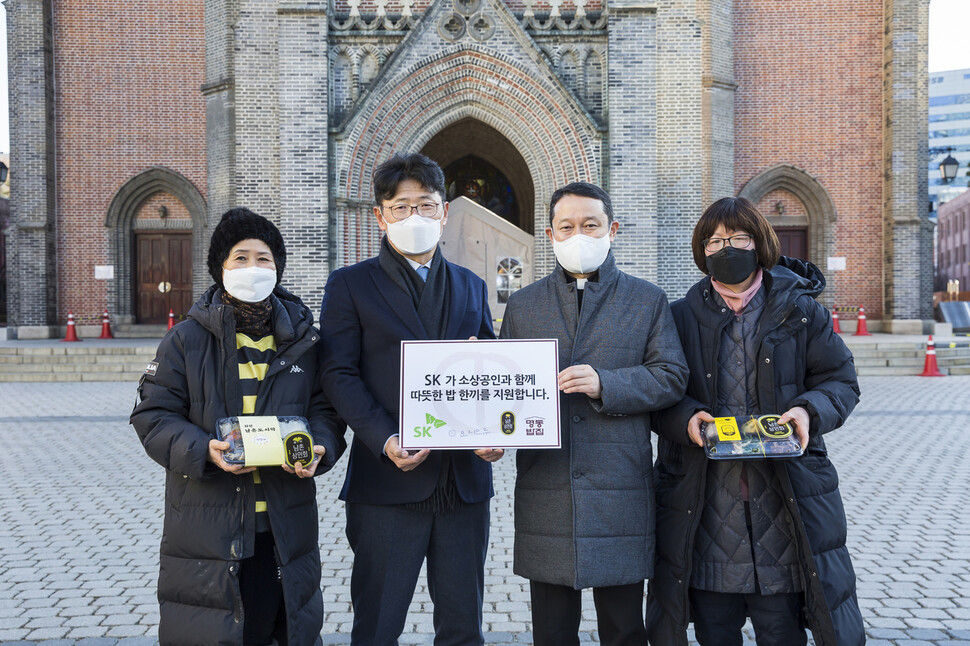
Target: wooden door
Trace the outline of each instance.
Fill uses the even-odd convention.
[[[136,319],[137,323],[154,324],[167,322],[169,310],[173,311],[177,319],[187,313],[192,304],[192,244],[191,233],[152,233],[136,233],[134,262],[136,280],[135,291]]]
[[[782,255],[803,260],[808,260],[808,245],[807,228],[800,227],[798,228],[777,228],[775,231],[779,239]]]

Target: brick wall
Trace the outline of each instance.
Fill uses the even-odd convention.
[[[63,322],[70,309],[79,323],[98,323],[108,297],[107,281],[94,281],[94,266],[108,263],[109,237],[104,218],[114,195],[127,180],[152,166],[165,166],[187,177],[204,195],[206,183],[205,156],[205,105],[199,89],[204,77],[203,3],[192,0],[170,0],[163,4],[146,0],[59,0],[54,3],[56,142],[55,164],[58,262],[58,322]]]
[[[734,29],[736,98],[735,181],[738,190],[759,173],[778,164],[790,164],[813,176],[829,195],[836,209],[831,255],[847,257],[847,270],[836,273],[827,272],[829,298],[835,298],[840,305],[865,306],[870,318],[882,318],[883,162],[883,0],[832,0],[823,6],[813,0],[734,0]]]

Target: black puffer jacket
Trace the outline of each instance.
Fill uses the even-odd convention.
[[[787,512],[792,518],[805,588],[806,616],[817,646],[857,646],[866,642],[855,590],[855,576],[845,543],[847,527],[836,470],[828,458],[822,435],[841,426],[858,401],[859,391],[851,353],[833,331],[828,311],[813,299],[824,289],[824,278],[813,264],[782,257],[779,265],[762,275],[767,300],[760,322],[757,379],[758,399],[763,413],[781,413],[797,405],[805,408],[811,417],[809,445],[803,457],[770,461],[779,479]],[[703,450],[690,442],[686,431],[689,418],[699,410],[715,410],[718,347],[724,327],[730,323],[734,313],[716,304],[709,276],[693,286],[685,297],[671,306],[691,373],[686,396],[678,405],[658,415],[659,444],[655,472],[657,487],[657,565],[649,586],[647,619],[650,643],[658,646],[687,645],[688,595],[694,540],[703,509],[707,460]]]
[[[252,474],[232,475],[207,462],[208,446],[219,418],[243,414],[232,307],[221,304],[215,285],[191,309],[188,320],[175,326],[160,343],[155,360],[143,376],[139,389],[141,398],[130,418],[148,455],[166,469],[166,495],[158,590],[160,609],[159,642],[164,645],[234,645],[243,643],[243,617],[238,578],[238,561],[253,554],[255,531],[255,494]],[[315,443],[325,446],[326,453],[315,474],[327,472],[345,448],[342,423],[329,406],[317,381],[320,345],[311,314],[299,299],[278,287],[271,297],[277,352],[259,390],[255,415],[290,415],[307,417]],[[290,646],[318,644],[323,614],[315,482],[285,472],[282,468],[262,468],[260,472],[281,571]]]

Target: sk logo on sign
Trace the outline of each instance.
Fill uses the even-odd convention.
[[[433,428],[440,428],[446,424],[444,420],[437,419],[431,415],[426,413],[426,426],[418,426],[414,427],[414,438],[427,437],[431,438],[430,430]]]

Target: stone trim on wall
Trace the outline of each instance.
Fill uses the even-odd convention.
[[[132,235],[135,228],[136,216],[141,205],[152,196],[160,192],[171,194],[185,206],[191,216],[191,230],[193,234],[193,290],[198,293],[209,282],[206,260],[208,244],[206,217],[206,203],[201,193],[192,182],[179,173],[163,167],[152,167],[129,179],[115,194],[106,213],[104,222],[109,238],[108,263],[115,267],[115,279],[108,292],[108,307],[121,323],[134,323],[134,277]],[[185,225],[166,224],[166,228],[187,229]]]

